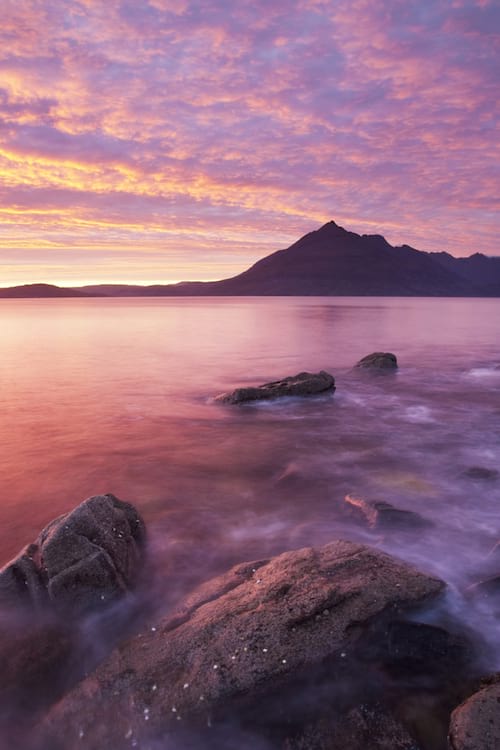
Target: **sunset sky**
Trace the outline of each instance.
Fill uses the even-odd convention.
[[[0,286],[41,281],[67,285],[110,281],[146,283],[229,277],[329,220],[361,233],[383,233],[392,244],[409,243],[421,250],[446,250],[460,256],[477,252],[500,255],[499,168],[499,99],[500,4],[495,0],[135,0],[2,0],[0,28]]]

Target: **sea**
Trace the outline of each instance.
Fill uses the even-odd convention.
[[[166,570],[177,597],[234,564],[341,538],[365,542],[406,560],[448,582],[449,608],[491,644],[491,670],[500,669],[496,613],[490,601],[468,597],[468,588],[477,581],[500,574],[500,374],[500,299],[328,297],[194,297],[190,298],[143,298],[25,299],[0,301],[0,478],[0,564],[6,563],[51,520],[90,496],[109,492],[136,505],[146,521],[155,566]],[[236,406],[219,403],[213,397],[235,388],[322,369],[335,375],[336,391],[308,398],[287,398]],[[402,510],[412,510],[432,523],[412,534],[374,529],[345,515],[345,495],[387,502]],[[371,376],[353,368],[360,358],[374,351],[394,352],[400,365],[395,373]]]

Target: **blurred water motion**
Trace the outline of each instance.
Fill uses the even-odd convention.
[[[498,482],[464,475],[470,467],[496,468],[500,463],[500,376],[499,364],[500,300],[351,298],[195,298],[171,299],[3,300],[0,305],[1,374],[1,562],[6,562],[50,520],[90,495],[110,492],[137,505],[147,521],[158,565],[174,571],[178,596],[197,581],[245,559],[258,559],[289,548],[323,543],[340,536],[367,541],[407,559],[460,588],[479,575],[500,572],[500,561],[487,554],[498,540]],[[331,371],[337,378],[337,392],[308,399],[290,399],[233,408],[211,402],[214,395],[240,385],[256,384],[302,371]],[[392,503],[398,508],[416,511],[434,522],[434,527],[411,538],[404,534],[378,534],[344,517],[341,504],[346,493]],[[401,365],[397,373],[383,377],[358,376],[350,369],[362,356],[377,350],[395,352]],[[495,625],[494,615],[487,612],[482,621]]]

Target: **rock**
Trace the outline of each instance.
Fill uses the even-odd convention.
[[[375,352],[364,357],[357,363],[355,367],[364,369],[383,370],[392,370],[397,369],[398,365],[396,356],[394,354],[387,352]]]
[[[335,381],[333,376],[323,370],[318,373],[301,372],[297,375],[254,387],[242,387],[231,392],[222,394],[216,397],[216,401],[235,404],[264,399],[273,399],[285,396],[304,396],[313,395],[330,390],[335,390]]]
[[[205,727],[239,701],[254,699],[272,689],[275,695],[304,673],[327,661],[340,666],[375,618],[401,617],[401,612],[439,593],[445,584],[383,553],[353,542],[337,541],[317,549],[308,548],[285,553],[270,560],[241,565],[204,586],[188,598],[176,614],[157,623],[120,646],[97,670],[68,694],[49,714],[43,730],[47,747],[69,749],[81,747],[80,735],[85,737],[85,750],[128,747],[132,738],[138,741],[162,737],[176,728],[190,726]]]
[[[433,526],[431,521],[414,512],[405,510],[399,509],[389,503],[383,501],[367,500],[350,495],[346,495],[344,499],[345,503],[345,509],[348,515],[356,521],[365,523],[370,528],[377,531],[388,531],[393,530],[406,531],[419,530]]]
[[[36,711],[48,706],[61,695],[67,685],[68,667],[72,654],[74,642],[74,636],[66,625],[60,622],[42,620],[31,622],[2,622],[0,626],[0,665],[2,678],[0,684],[0,704],[3,721],[12,719],[17,713],[21,713],[24,722],[28,712],[32,717]]]
[[[0,571],[0,605],[11,607],[25,607],[39,609],[48,604],[64,614],[76,616],[114,600],[133,586],[143,561],[145,532],[143,521],[133,506],[109,494],[91,497],[71,512],[51,522],[41,533],[35,543],[28,546],[19,556]]]
[[[392,675],[409,679],[420,675],[447,676],[460,674],[471,656],[471,649],[466,639],[452,634],[443,628],[425,623],[399,620],[394,620],[387,625],[382,636],[378,634],[374,645],[377,658]]]
[[[499,476],[499,472],[496,470],[478,466],[474,466],[467,469],[463,472],[463,476],[475,480],[496,480]]]
[[[466,700],[454,710],[451,716],[449,735],[449,746],[451,750],[497,750],[500,746],[500,681],[484,687]]]
[[[352,709],[344,716],[337,720],[330,718],[323,718],[315,724],[306,727],[302,733],[286,742],[284,750],[419,750],[419,746],[399,721],[380,706],[372,706],[362,705]]]

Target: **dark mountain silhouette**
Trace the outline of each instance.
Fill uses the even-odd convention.
[[[445,252],[439,253],[431,253],[430,257],[436,260],[444,267],[455,272],[463,278],[475,284],[482,286],[500,286],[500,258],[496,257],[489,257],[480,253],[476,253],[468,257],[462,258],[457,258]]]
[[[91,291],[104,291],[119,295],[164,296],[211,295],[298,295],[449,296],[481,296],[480,286],[435,259],[433,254],[418,251],[406,245],[394,248],[380,235],[360,235],[347,231],[332,221],[317,230],[307,234],[287,249],[280,250],[260,260],[244,272],[232,278],[214,282],[185,282],[169,286],[156,285],[145,287],[116,286],[112,292],[109,287],[90,286]],[[500,259],[494,259],[500,265]]]
[[[476,254],[467,258],[457,258],[447,253],[426,253],[405,245],[393,247],[381,235],[361,235],[345,230],[332,221],[315,231],[308,233],[288,248],[273,253],[257,262],[243,273],[228,279],[212,282],[182,282],[177,284],[143,286],[115,284],[93,285],[71,290],[45,285],[33,285],[0,291],[0,296],[79,296],[83,294],[94,296],[193,296],[283,295],[422,296],[500,296],[500,258]],[[37,293],[28,293],[36,288]]]
[[[49,298],[72,297],[83,297],[96,296],[85,291],[59,287],[55,285],[39,283],[25,285],[6,288],[0,288],[0,298]]]

